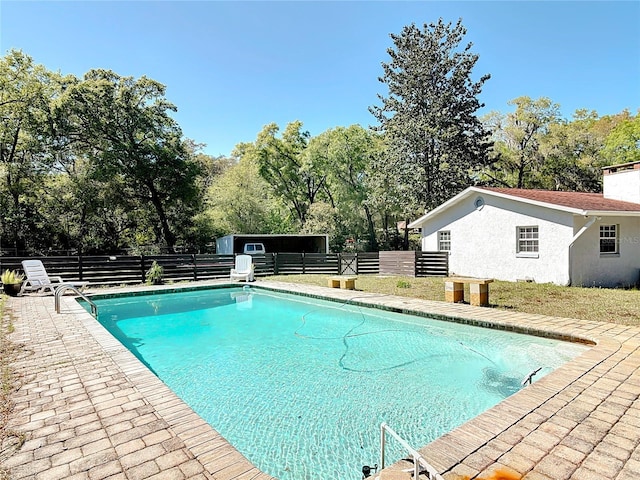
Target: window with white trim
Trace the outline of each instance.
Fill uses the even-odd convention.
[[[619,230],[618,225],[600,225],[600,239],[599,237],[600,253],[603,254],[617,254],[619,245],[618,236]]]
[[[438,251],[451,251],[451,231],[438,231]]]
[[[538,226],[517,226],[517,253],[524,254],[537,254],[539,250],[539,237]]]

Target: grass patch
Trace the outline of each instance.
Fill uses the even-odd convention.
[[[491,308],[560,317],[573,318],[625,325],[640,326],[640,289],[615,289],[572,287],[565,287],[552,284],[494,281],[489,288],[489,299]],[[421,277],[413,278],[403,277],[384,277],[376,275],[359,275],[356,284],[357,290],[365,292],[387,294],[438,301],[444,301],[444,283],[441,277]],[[329,275],[281,275],[268,277],[269,280],[274,280],[325,286]],[[469,298],[468,285],[464,297]]]

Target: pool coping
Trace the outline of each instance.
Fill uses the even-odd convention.
[[[591,343],[592,348],[478,416],[418,450],[446,479],[489,478],[497,471],[512,473],[515,477],[536,480],[568,478],[581,479],[600,478],[609,479],[640,478],[640,438],[637,427],[640,422],[640,328],[635,327],[519,313],[488,308],[313,286],[263,280],[251,284],[257,287],[374,306],[392,310],[489,327]],[[16,478],[26,478],[37,470],[44,478],[111,478],[114,474],[127,478],[148,478],[165,474],[167,478],[213,478],[221,480],[266,480],[274,478],[259,470],[181,400],[70,296],[62,297],[60,315],[53,310],[53,297],[33,295],[8,300],[7,308],[15,314],[15,331],[10,338],[36,351],[42,345],[55,346],[74,370],[73,391],[81,390],[83,411],[92,407],[91,424],[106,454],[87,462],[90,449],[64,464],[62,455],[74,446],[69,437],[63,441],[44,434],[57,424],[59,437],[72,414],[46,405],[62,403],[70,373],[65,366],[59,378],[43,369],[15,395],[15,414],[11,425],[28,436],[25,446],[1,465],[18,472]],[[239,284],[226,281],[208,281],[182,285],[112,288],[98,291],[96,295],[131,292],[159,292],[175,289],[192,289]],[[97,352],[95,363],[121,383],[96,389],[101,376],[86,370],[87,359],[80,353],[84,350]],[[154,433],[133,424],[126,436],[114,426],[113,419],[127,417],[129,422],[136,420],[133,411],[139,416],[154,416]],[[45,447],[52,449],[47,463],[35,452]],[[29,374],[29,363],[17,362],[17,367]],[[99,477],[99,471],[110,471],[110,476]],[[146,461],[134,462],[135,454]],[[43,395],[45,383],[50,394]],[[154,443],[148,437],[164,440]],[[74,435],[78,434],[78,426],[73,426]],[[120,390],[130,393],[118,397]],[[54,472],[66,472],[56,477]]]

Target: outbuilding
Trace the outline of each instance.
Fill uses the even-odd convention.
[[[603,194],[525,189],[470,187],[410,224],[409,228],[422,228],[421,247],[423,251],[449,251],[449,270],[452,275],[492,278],[509,281],[521,280],[566,285],[614,287],[637,285],[640,279],[640,161],[603,168]]]
[[[328,235],[320,234],[232,234],[216,239],[216,253],[221,254],[234,254],[243,253],[245,244],[260,244],[264,245],[264,253],[329,253],[329,240]]]

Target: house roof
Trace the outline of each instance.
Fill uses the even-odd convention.
[[[577,215],[589,216],[593,215],[604,216],[640,216],[640,204],[605,198],[602,193],[590,193],[568,192],[543,190],[485,187],[470,187],[409,224],[409,228],[419,227],[429,219],[469,196],[481,194],[510,199],[516,201],[562,211]]]
[[[542,190],[526,189],[498,188],[484,187],[480,190],[487,190],[524,199],[575,209],[586,211],[629,212],[640,212],[640,204],[610,199],[605,198],[602,193],[586,193]]]

